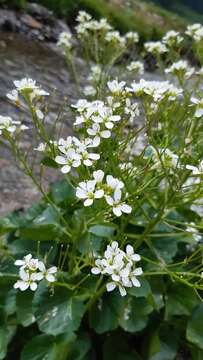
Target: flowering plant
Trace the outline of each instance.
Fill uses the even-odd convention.
[[[2,319],[1,332],[3,340],[0,346],[0,358],[4,358],[15,340],[23,333],[19,351],[21,360],[48,359],[100,359],[110,359],[114,356],[124,359],[174,360],[182,353],[192,359],[203,358],[202,254],[203,158],[202,144],[203,134],[203,114],[202,69],[193,68],[185,59],[180,58],[181,50],[190,35],[195,40],[195,48],[201,45],[201,27],[195,25],[188,27],[185,36],[174,31],[167,33],[161,41],[145,43],[143,51],[152,53],[156,57],[158,70],[163,80],[146,80],[143,61],[137,59],[136,44],[139,39],[137,33],[129,33],[124,36],[113,30],[105,19],[94,21],[88,13],[79,12],[76,30],[77,38],[81,46],[74,45],[71,34],[62,33],[58,41],[72,70],[80,97],[74,104],[68,104],[72,111],[74,135],[64,136],[60,132],[63,119],[61,112],[53,125],[54,137],[46,121],[49,115],[47,98],[52,96],[34,80],[27,78],[13,82],[16,88],[7,94],[9,100],[22,111],[29,111],[32,122],[29,127],[7,116],[0,115],[0,142],[9,147],[25,174],[30,177],[42,196],[41,200],[22,213],[18,210],[0,220],[1,248],[1,311]],[[87,80],[89,86],[83,89],[75,67],[74,51],[83,50],[86,61],[92,64]],[[31,130],[35,133],[36,144],[32,156],[21,148],[21,138],[24,132]],[[43,178],[46,168],[50,168],[62,177],[60,181],[51,185],[48,191],[44,186]],[[119,71],[126,58],[130,61],[123,71]],[[40,170],[36,173],[36,161]]]

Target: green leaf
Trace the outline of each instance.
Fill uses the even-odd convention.
[[[32,311],[32,306],[33,294],[30,292],[25,292],[27,293],[22,292],[18,292],[16,296],[17,314],[17,319],[18,323],[26,327],[30,325],[36,321]]]
[[[137,332],[142,330],[146,327],[148,320],[148,314],[152,312],[153,308],[146,300],[145,298],[141,298],[129,297],[125,306],[122,313],[120,313],[119,323],[120,325],[125,331],[130,332]]]
[[[41,161],[41,164],[46,166],[49,167],[54,168],[58,168],[58,166],[56,162],[51,158],[47,156],[48,157],[44,157]]]
[[[132,287],[128,289],[128,294],[129,294],[136,297],[148,297],[151,293],[151,289],[149,283],[145,278],[141,277],[140,276],[139,281],[141,284],[141,286],[139,287]]]
[[[142,360],[140,356],[131,348],[130,348],[128,343],[125,341],[125,337],[121,335],[117,334],[113,334],[111,333],[106,339],[106,340],[103,346],[103,360],[110,360],[114,359],[119,360]]]
[[[91,327],[99,334],[101,334],[108,331],[113,330],[117,328],[119,324],[119,320],[120,312],[124,304],[125,299],[121,298],[121,297],[117,291],[114,291],[114,292],[110,294],[106,293],[104,295],[96,304],[94,304],[90,311],[90,327]]]
[[[179,283],[177,284],[170,284],[169,288],[167,289],[166,306],[166,314],[167,316],[180,315],[185,315],[189,316],[194,307],[199,303],[199,301],[193,289],[189,287]]]
[[[203,350],[203,304],[199,304],[194,310],[191,316],[188,321],[186,334],[187,340],[199,347],[199,348]]]
[[[71,184],[66,180],[62,180],[62,181],[56,183],[51,186],[51,189],[50,194],[53,200],[56,204],[60,204],[64,203],[66,206],[76,200],[75,191],[75,190]]]
[[[158,332],[153,333],[150,339],[149,350],[148,356],[147,359],[150,360],[173,360],[176,358],[178,341],[179,336],[173,328],[169,328],[167,325],[163,324]]]
[[[38,289],[35,294],[33,303],[33,307],[34,313],[36,317],[39,328],[41,331],[51,335],[57,335],[65,332],[72,333],[77,330],[80,325],[81,320],[84,313],[85,307],[83,301],[79,298],[75,297],[70,291],[64,288],[60,287],[55,287],[52,295],[49,290],[49,289],[42,284]]]
[[[40,214],[40,215],[36,217],[32,223],[27,225],[26,227],[20,229],[19,232],[19,236],[28,240],[45,241],[50,240],[54,240],[54,239],[59,237],[62,233],[62,231],[59,220],[59,216],[55,209],[53,207],[49,206]]]
[[[114,234],[116,229],[115,225],[111,226],[103,225],[95,225],[89,228],[89,233],[90,233],[99,237],[110,238],[108,237],[113,237]]]
[[[69,342],[74,339],[68,339],[61,337],[54,337],[50,335],[46,335],[44,334],[35,337],[28,343],[25,346],[22,352],[20,360],[41,360],[45,359],[50,360],[66,360],[69,346]]]
[[[8,345],[15,333],[16,329],[16,327],[14,326],[9,326],[1,324],[0,329],[0,360],[6,359],[5,358],[7,353],[7,349]],[[2,324],[2,321],[1,322]]]
[[[85,359],[87,354],[90,349],[91,345],[91,343],[90,339],[87,334],[80,334],[76,340],[71,347],[71,349],[68,358],[70,360],[81,360]]]

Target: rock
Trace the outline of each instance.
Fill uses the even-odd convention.
[[[21,17],[21,22],[22,22],[28,26],[29,27],[36,29],[41,29],[43,26],[40,22],[36,20],[31,16],[27,14],[23,15]]]

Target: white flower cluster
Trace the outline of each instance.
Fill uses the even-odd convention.
[[[97,91],[97,89],[96,89],[101,78],[102,72],[102,70],[100,66],[98,65],[93,65],[92,67],[91,65],[90,73],[87,79],[91,84],[92,85],[87,85],[84,87],[84,91],[83,91],[86,96],[95,96]]]
[[[100,274],[109,276],[111,277],[111,281],[107,283],[106,287],[108,292],[113,291],[117,286],[122,297],[127,294],[126,288],[133,287],[140,287],[141,285],[137,277],[143,274],[142,267],[136,267],[136,262],[141,261],[140,255],[134,253],[134,248],[130,245],[126,245],[126,251],[121,250],[118,246],[118,242],[113,241],[111,245],[108,245],[104,255],[104,259],[97,259],[95,262],[95,266],[91,270],[92,273],[96,275]]]
[[[74,107],[80,115],[76,117],[75,126],[80,126],[82,125],[86,127],[87,134],[93,138],[93,144],[97,147],[100,143],[102,137],[106,139],[111,136],[111,132],[113,128],[115,123],[121,120],[121,116],[113,113],[112,107],[108,106],[102,101],[98,101],[98,100],[90,102],[80,99]]]
[[[70,50],[72,47],[71,38],[72,40],[72,34],[69,32],[62,32],[61,34],[60,32],[59,38],[57,44],[57,46],[61,47],[66,50],[66,49]]]
[[[11,133],[12,135],[15,131],[19,131],[18,132],[23,130],[27,130],[29,128],[25,125],[21,124],[21,122],[19,121],[15,121],[11,119],[13,118],[6,116],[1,116],[0,114],[0,135],[1,135],[5,132]]]
[[[160,41],[148,41],[150,42],[146,42],[144,46],[146,51],[155,55],[160,54],[166,53],[168,50],[166,46]]]
[[[93,179],[85,181],[79,183],[76,189],[76,196],[80,199],[84,200],[84,206],[91,206],[95,199],[100,199],[104,197],[108,205],[112,208],[114,215],[118,216],[118,217],[122,215],[122,213],[131,214],[132,208],[122,200],[122,193],[121,191],[124,187],[124,183],[118,179],[113,177],[112,175],[107,175],[105,184],[103,182],[105,173],[101,170],[93,171]]]
[[[198,24],[193,24],[188,26],[186,32],[186,34],[190,36],[194,41],[198,43],[199,42],[202,40],[203,40],[203,27],[202,25],[197,23]]]
[[[38,86],[36,85],[36,81],[31,79],[32,78],[24,78],[21,80],[16,80],[14,81],[15,89],[10,92],[12,93],[8,93],[7,96],[9,99],[10,100],[17,103],[19,102],[19,94],[25,96],[29,96],[29,98],[32,102],[32,100],[40,98],[40,97],[49,95],[49,93],[42,89]]]
[[[105,40],[109,43],[112,43],[121,47],[125,47],[126,45],[126,38],[121,36],[119,32],[120,31],[110,31],[108,32],[107,32],[105,36]]]
[[[131,88],[127,88],[128,90],[138,97],[144,95],[148,95],[152,97],[155,102],[158,102],[164,99],[164,98],[168,98],[168,100],[176,100],[181,94],[182,96],[183,90],[179,88],[178,88],[172,84],[167,81],[147,81],[143,79],[141,79],[139,83],[134,82],[131,84]]]
[[[181,76],[186,78],[186,79],[191,77],[191,76],[195,74],[195,68],[189,66],[188,62],[185,60],[180,60],[174,63],[169,67],[165,69],[165,73],[170,73],[176,76]]]
[[[138,75],[142,75],[144,72],[144,66],[142,62],[138,61],[133,61],[127,66],[127,70],[134,73]]]
[[[112,29],[112,28],[105,18],[101,18],[99,21],[95,20],[93,20],[91,15],[84,11],[79,11],[78,15],[76,19],[78,23],[78,24],[75,28],[76,31],[78,36],[87,38],[89,35],[96,32],[105,34],[108,31]]]
[[[129,33],[128,31],[125,35],[125,39],[126,37],[127,42],[132,43],[138,43],[139,41],[139,36],[137,32],[130,31]]]
[[[57,272],[57,268],[54,266],[48,269],[47,270],[43,262],[38,260],[38,259],[33,258],[31,254],[27,254],[22,260],[16,260],[14,264],[20,267],[19,271],[19,275],[20,279],[14,284],[14,288],[23,291],[27,290],[29,287],[34,292],[37,288],[39,281],[45,279],[50,283],[54,282],[55,280],[55,275]]]
[[[165,35],[162,40],[164,44],[165,44],[169,47],[177,46],[178,45],[183,42],[184,38],[181,36],[179,32],[172,30],[170,31],[168,31]]]
[[[77,138],[73,136],[69,136],[66,140],[61,138],[58,142],[57,149],[60,155],[55,156],[55,162],[63,166],[61,168],[62,173],[69,173],[72,168],[76,168],[82,165],[89,167],[93,165],[93,162],[99,159],[100,155],[96,153],[88,152],[89,149],[96,146],[91,139],[87,138],[83,141],[81,141]]]

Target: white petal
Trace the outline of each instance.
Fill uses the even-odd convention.
[[[92,161],[88,159],[87,159],[83,161],[84,165],[88,166],[92,166]]]
[[[114,198],[116,202],[121,200],[121,190],[118,188],[116,188],[114,192]]]
[[[66,165],[61,168],[61,172],[65,174],[70,172],[71,168],[71,166],[67,165]]]
[[[131,277],[131,280],[134,286],[136,287],[140,287],[141,285],[139,281],[138,281],[136,277],[132,276],[134,277]]]
[[[25,261],[23,260],[16,260],[14,263],[14,265],[18,266],[22,266],[25,265]]]
[[[122,212],[127,213],[127,214],[131,213],[132,209],[131,206],[128,205],[124,203],[122,205],[121,203],[121,208]]]
[[[101,269],[100,269],[97,267],[93,267],[91,270],[92,274],[97,275],[101,273]]]
[[[87,191],[84,190],[80,188],[77,188],[76,192],[76,196],[79,198],[84,199],[87,197]]]
[[[98,199],[103,197],[104,195],[104,190],[98,190],[96,191],[95,192],[94,197]]]
[[[61,156],[57,156],[56,155],[55,160],[58,164],[62,164],[63,165],[67,163],[67,160],[63,157]]]
[[[134,254],[134,250],[132,246],[131,245],[127,245],[126,248],[126,252],[129,256],[130,255]]]
[[[57,267],[55,266],[53,266],[47,270],[49,274],[52,274],[57,272]]]
[[[47,274],[45,277],[48,282],[54,282],[55,280],[55,276],[51,274]]]
[[[93,204],[93,199],[86,199],[84,202],[84,206],[87,206],[85,207],[90,206]]]
[[[111,134],[111,132],[107,130],[105,130],[100,133],[102,138],[110,138]]]
[[[135,276],[139,276],[139,275],[143,274],[143,271],[141,267],[137,268],[133,271],[133,273]]]
[[[113,213],[118,217],[119,217],[123,214],[122,213],[119,207],[113,207]]]
[[[113,282],[109,282],[111,283],[107,283],[106,286],[107,291],[109,292],[113,291],[116,287],[116,284]]]
[[[120,295],[123,296],[121,297],[126,296],[127,292],[126,292],[125,288],[119,285],[119,287]]]
[[[30,284],[30,288],[33,292],[34,291],[37,289],[37,284],[38,283],[34,282]]]

